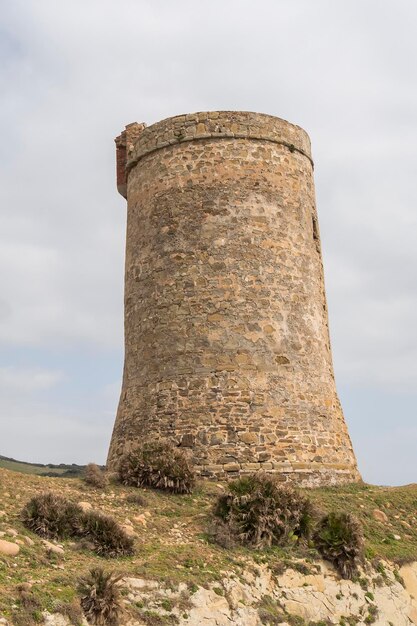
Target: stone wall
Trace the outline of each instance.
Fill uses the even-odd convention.
[[[118,176],[126,179],[118,184],[128,199],[125,293],[125,362],[122,392],[109,455],[109,466],[113,468],[122,452],[144,438],[168,438],[189,450],[202,476],[224,478],[261,469],[280,473],[283,480],[296,479],[307,485],[357,480],[359,475],[334,383],[309,137],[302,129],[272,116],[238,112],[212,112],[174,117],[151,126],[130,124],[118,140]]]

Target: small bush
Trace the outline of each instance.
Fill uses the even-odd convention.
[[[26,505],[22,511],[21,516],[22,522],[26,527],[42,537],[56,539],[70,537],[76,533],[79,518],[82,514],[82,510],[79,506],[52,492],[47,492],[32,498]]]
[[[141,507],[146,507],[148,503],[147,502],[146,498],[139,493],[131,493],[126,497],[126,501],[130,504],[134,504]]]
[[[111,517],[95,511],[87,511],[83,516],[80,527],[80,532],[86,539],[94,544],[94,551],[99,555],[110,557],[118,557],[133,554],[133,547],[134,541],[132,537],[128,536],[121,526]]]
[[[317,548],[323,557],[333,563],[343,578],[351,579],[357,571],[359,563],[363,560],[364,544],[363,532],[359,521],[353,516],[349,514],[332,512],[321,519],[314,535],[314,542]]]
[[[106,486],[108,481],[106,475],[102,469],[98,465],[93,463],[89,463],[85,469],[84,476],[84,480],[87,484],[96,488],[101,489]]]
[[[129,537],[120,525],[111,517],[96,511],[90,511],[84,512],[81,507],[52,492],[33,497],[25,506],[21,514],[22,520],[26,527],[43,537],[58,539],[64,539],[70,537],[78,537],[92,547],[97,554],[109,557],[115,557],[133,554],[133,538]]]
[[[213,513],[227,526],[232,534],[240,543],[257,547],[265,547],[284,544],[291,536],[308,537],[311,529],[312,509],[310,501],[299,493],[290,487],[281,485],[274,476],[259,473],[247,477],[243,477],[228,484],[229,493],[219,497]]]
[[[17,587],[18,596],[17,597],[18,605],[13,612],[13,623],[16,626],[33,626],[42,622],[43,622],[43,618],[41,610],[41,604],[38,598],[34,594],[29,587],[28,587],[23,583]]]
[[[78,590],[81,597],[81,606],[88,623],[97,626],[118,626],[122,613],[122,603],[120,593],[117,584],[121,577],[116,575],[112,572],[106,572],[101,568],[94,568],[85,576],[79,579]]]
[[[182,450],[173,447],[169,442],[146,442],[122,456],[118,469],[120,482],[126,485],[138,487],[149,487],[169,491],[173,493],[191,493],[195,484],[195,473],[187,457]]]
[[[54,604],[53,608],[54,612],[59,613],[63,615],[69,619],[71,625],[76,626],[82,626],[83,618],[83,612],[82,612],[79,600],[75,599],[70,602],[58,602]]]
[[[288,623],[288,617],[276,601],[270,596],[264,595],[261,599],[258,605],[258,615],[260,620],[262,624],[266,624],[269,626],[280,626],[281,624]]]

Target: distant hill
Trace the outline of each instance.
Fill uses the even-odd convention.
[[[0,468],[2,468],[26,474],[35,474],[40,476],[57,477],[77,477],[81,475],[85,469],[85,465],[69,464],[49,464],[31,463],[14,459],[0,455]]]

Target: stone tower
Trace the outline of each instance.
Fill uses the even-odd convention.
[[[360,479],[334,381],[309,137],[301,128],[276,117],[256,113],[223,111],[176,116],[149,126],[131,123],[117,139],[118,190],[128,201],[125,289],[125,361],[122,392],[108,458],[108,467],[115,467],[122,452],[145,438],[166,438],[189,450],[201,475],[219,479],[261,469],[280,473],[282,480],[295,480],[304,485],[336,484]]]

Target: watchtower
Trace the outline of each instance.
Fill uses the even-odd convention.
[[[107,464],[113,468],[122,452],[145,438],[165,438],[189,450],[201,475],[221,479],[261,469],[280,473],[282,480],[297,480],[299,484],[314,485],[354,481],[360,478],[334,382],[309,136],[301,128],[276,117],[257,113],[221,111],[177,116],[149,126],[131,123],[117,139],[118,189],[128,202],[125,286],[125,361],[122,391]]]

